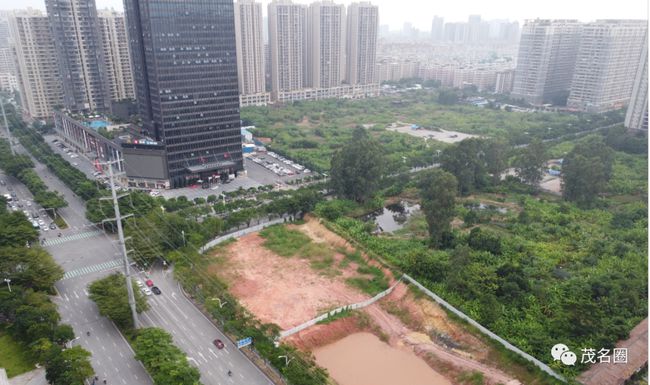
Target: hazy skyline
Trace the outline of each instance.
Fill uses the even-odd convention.
[[[446,22],[465,21],[470,14],[476,14],[481,15],[483,19],[507,19],[520,21],[537,18],[572,19],[587,21],[599,19],[648,19],[648,2],[644,0],[592,1],[581,0],[577,1],[553,0],[524,2],[517,0],[496,0],[492,1],[474,0],[441,3],[418,0],[376,0],[371,2],[379,7],[380,24],[388,24],[392,30],[399,30],[405,22],[411,22],[413,26],[423,31],[430,31],[431,22],[434,15],[443,16]],[[22,0],[18,8],[16,0],[0,0],[0,9],[4,10],[31,7],[45,10],[44,0]],[[96,0],[98,8],[113,8],[117,10],[123,10],[122,0]],[[293,2],[307,4],[313,1],[302,0]],[[334,2],[348,5],[351,0]],[[262,4],[267,5],[271,0],[261,0]],[[266,14],[266,6],[264,6],[264,14]]]

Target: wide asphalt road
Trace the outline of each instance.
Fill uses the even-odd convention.
[[[154,326],[162,328],[171,333],[175,344],[186,353],[190,362],[201,371],[201,382],[205,385],[221,385],[230,384],[253,385],[265,385],[273,383],[233,345],[214,324],[203,315],[184,295],[178,283],[173,279],[171,270],[154,269],[152,273],[148,276],[161,291],[161,295],[152,295],[148,297],[149,309],[140,316],[140,320],[147,326]],[[214,339],[220,339],[226,346],[222,349],[218,349],[213,343]],[[144,283],[148,277],[140,273],[140,280]],[[232,371],[232,376],[228,376],[228,370]]]
[[[123,271],[119,249],[115,239],[100,231],[85,219],[85,203],[78,197],[43,165],[34,159],[36,171],[50,189],[61,192],[69,206],[59,211],[71,228],[61,231],[61,237],[57,237],[59,230],[51,231],[43,237],[45,247],[66,272],[64,278],[56,284],[58,295],[55,299],[62,316],[62,322],[70,324],[78,337],[72,344],[79,344],[92,353],[92,363],[99,380],[107,379],[108,384],[151,385],[152,380],[139,362],[135,360],[133,351],[114,325],[104,317],[100,316],[97,307],[88,297],[88,284],[117,270]],[[250,385],[273,383],[231,343],[182,293],[171,275],[161,271],[154,272],[152,277],[163,292],[161,296],[148,296],[151,309],[140,316],[140,322],[146,326],[158,326],[171,333],[177,346],[187,354],[188,360],[200,370],[201,380],[205,385],[237,384]],[[217,337],[227,345],[222,351],[218,349],[211,343]],[[27,154],[27,151],[18,146],[18,152]],[[30,194],[23,185],[23,193]],[[230,369],[233,376],[226,375]],[[86,161],[81,157],[75,160]]]
[[[70,205],[65,211],[67,223],[77,223],[77,228],[61,230],[62,236],[57,236],[59,229],[41,233],[41,239],[45,239],[45,247],[65,272],[64,278],[55,284],[58,294],[53,300],[59,308],[63,323],[71,324],[77,338],[71,344],[79,344],[92,353],[91,362],[99,381],[106,379],[108,384],[139,385],[153,385],[152,380],[139,362],[135,360],[130,346],[111,322],[100,315],[96,306],[88,297],[87,288],[90,283],[122,267],[114,240],[91,226],[74,208],[83,207],[83,202],[71,202],[70,196],[75,199],[72,193],[55,178],[43,179],[51,188],[63,193]],[[2,175],[1,177],[16,194],[19,201],[25,203],[33,198],[27,188],[14,178]],[[36,163],[42,174],[50,172]],[[32,203],[32,209],[38,206]]]

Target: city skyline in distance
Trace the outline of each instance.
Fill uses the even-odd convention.
[[[524,8],[519,0],[500,0],[489,2],[477,0],[466,0],[461,2],[441,3],[418,0],[373,0],[371,4],[379,6],[379,25],[389,25],[391,30],[401,30],[403,24],[407,22],[424,32],[429,32],[434,14],[443,17],[446,22],[466,21],[468,16],[473,14],[480,15],[484,20],[497,19],[507,19],[522,22],[527,19],[541,18],[546,19],[577,19],[581,21],[593,21],[597,19],[648,19],[648,3],[644,0],[621,0],[614,2],[594,2],[583,0],[568,2],[561,0],[550,0],[543,2],[528,2]],[[117,10],[123,10],[123,0],[96,0],[97,8],[113,8]],[[45,10],[44,0],[23,0],[20,4],[20,8],[30,7]],[[10,0],[0,0],[0,10],[15,9],[17,4]],[[266,7],[270,0],[261,0],[265,17],[267,12]],[[334,2],[346,6],[355,1],[346,0]],[[309,4],[314,1],[305,0],[293,1],[299,4]]]

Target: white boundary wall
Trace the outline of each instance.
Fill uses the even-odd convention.
[[[340,307],[323,314],[317,317],[292,328],[281,332],[278,339],[284,338],[301,331],[341,312],[347,310],[353,310],[367,307],[380,299],[391,293],[401,280],[401,277],[395,284],[386,290],[365,301]]]
[[[439,304],[448,310],[478,329],[484,334],[502,344],[506,348],[514,352],[525,359],[529,361],[551,376],[563,382],[567,382],[565,378],[558,374],[545,364],[523,351],[489,330],[462,312],[451,305],[406,274],[404,274],[402,278],[413,284]]]

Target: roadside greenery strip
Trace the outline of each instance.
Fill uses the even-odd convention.
[[[204,275],[196,273],[195,269],[206,271],[209,261],[198,253],[190,252],[184,252],[185,258],[180,258],[169,255],[175,262],[174,274],[183,286],[184,290],[201,303],[212,317],[221,325],[224,331],[233,341],[252,336],[254,349],[268,362],[279,371],[290,385],[324,385],[329,383],[329,378],[325,370],[317,366],[312,357],[297,349],[285,344],[275,347],[274,343],[280,332],[276,324],[263,324],[246,310],[228,291],[226,285],[213,276],[209,279]],[[293,358],[290,364],[286,365],[285,359],[280,356],[287,356]],[[222,306],[213,298],[220,298]],[[216,247],[224,247],[223,244]]]
[[[34,165],[30,158],[24,155],[12,155],[8,141],[4,139],[0,139],[0,166],[5,172],[21,181],[30,191],[34,197],[35,202],[45,208],[52,209],[58,209],[67,206],[67,202],[58,193],[50,190],[33,169]]]
[[[11,105],[4,105],[7,112],[7,118],[12,132],[19,140],[22,145],[38,160],[45,165],[64,183],[76,194],[86,201],[102,195],[102,191],[95,182],[88,179],[85,174],[76,168],[60,155],[55,153],[44,140],[41,135],[31,128],[29,128]]]
[[[0,197],[0,271],[3,277],[11,280],[0,291],[0,326],[16,340],[29,350],[35,362],[39,363],[45,367],[47,380],[51,383],[66,385],[81,385],[94,374],[90,361],[90,353],[79,346],[66,349],[66,344],[75,338],[73,330],[69,325],[60,323],[61,317],[55,304],[51,302],[50,295],[54,294],[54,283],[63,277],[63,271],[46,251],[38,246],[38,233],[21,212],[7,212],[5,199]],[[25,245],[29,243],[35,245],[29,248]]]
[[[141,361],[156,385],[199,385],[200,374],[197,368],[190,365],[185,355],[180,349],[173,344],[172,336],[160,328],[152,328],[134,329],[133,321],[128,301],[127,289],[124,275],[118,272],[93,282],[89,288],[89,298],[97,304],[100,314],[113,321],[122,333],[126,335],[136,354],[135,358]],[[146,298],[141,292],[134,281],[131,281],[136,299],[136,311],[140,313],[149,309]]]
[[[150,327],[137,330],[132,345],[135,352],[135,358],[141,361],[156,385],[200,385],[200,374],[198,369],[190,365],[186,356],[180,349],[173,344],[172,336],[162,329]]]

